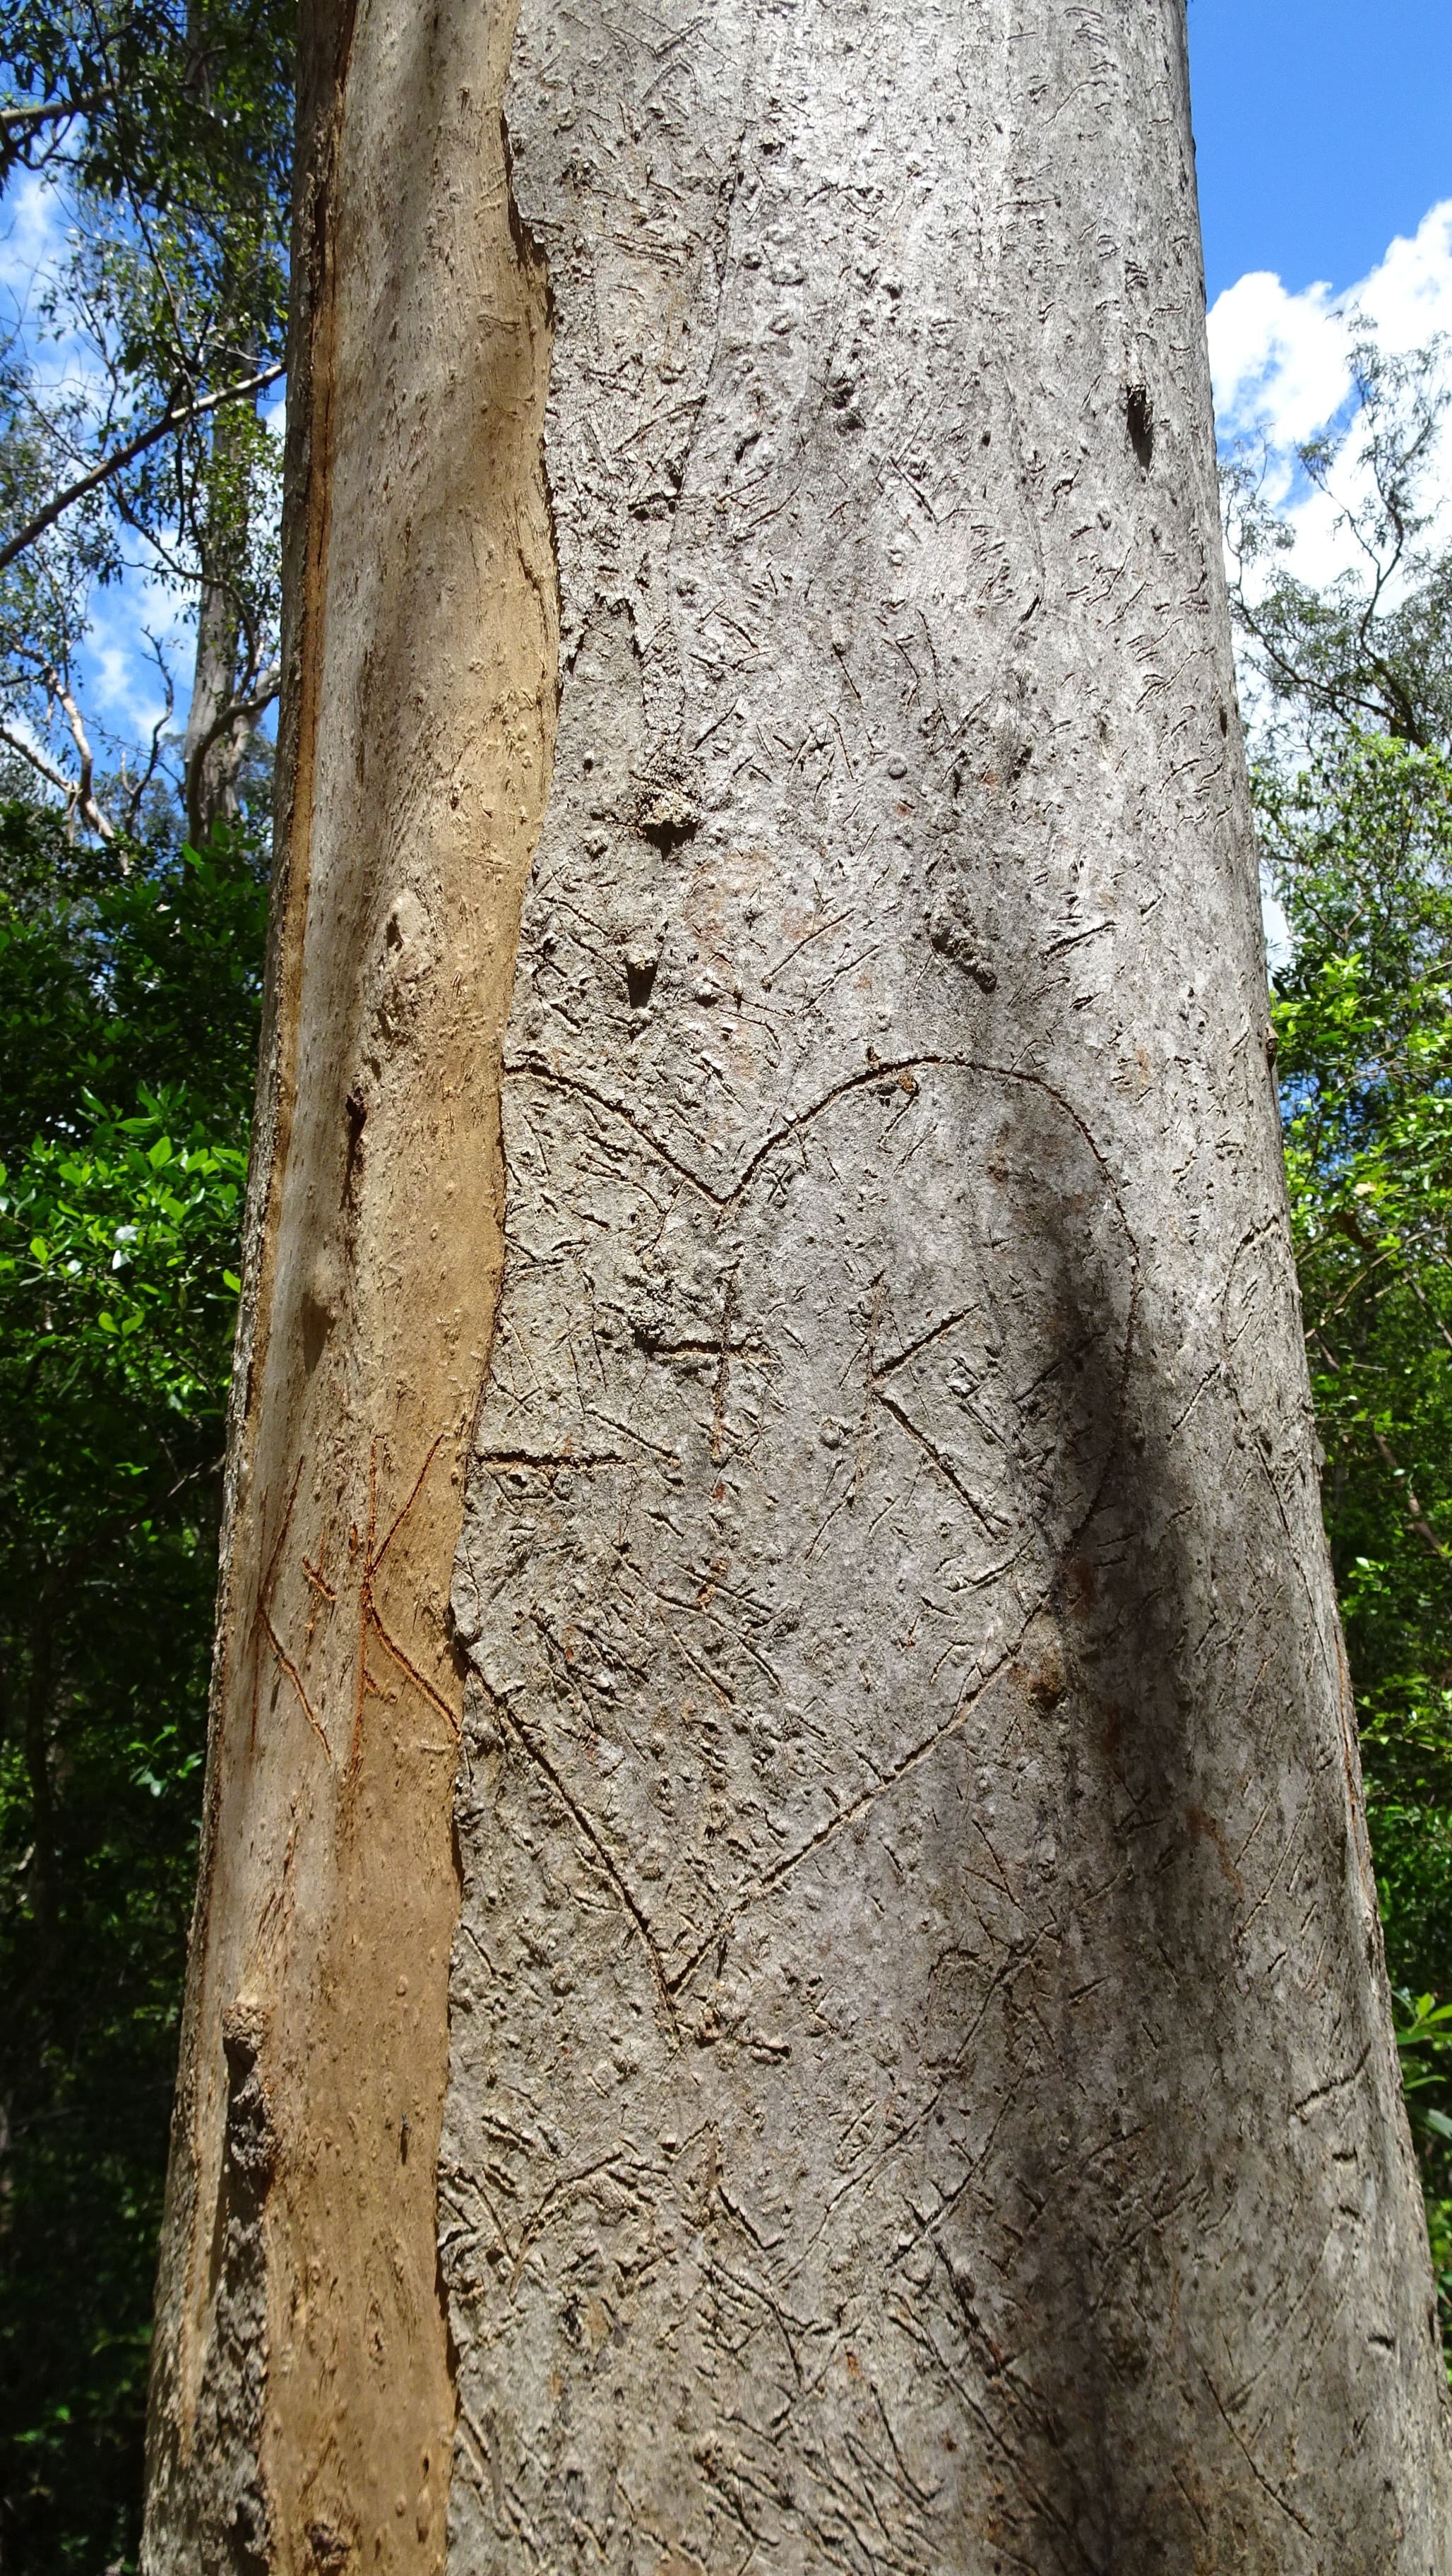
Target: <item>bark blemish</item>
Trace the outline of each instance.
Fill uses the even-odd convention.
[[[1126,396],[1126,422],[1131,446],[1141,468],[1147,471],[1152,464],[1155,442],[1155,425],[1152,401],[1147,386],[1135,383],[1128,388]]]

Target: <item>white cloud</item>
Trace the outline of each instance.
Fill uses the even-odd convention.
[[[156,572],[129,569],[119,583],[92,592],[92,622],[80,660],[86,704],[99,726],[124,741],[145,743],[165,712],[165,697],[157,667],[147,642],[148,632],[160,644],[169,664],[184,673],[191,642],[188,625],[190,595],[185,587]],[[183,679],[181,709],[174,721],[185,722],[185,684]]]
[[[1275,274],[1261,271],[1245,275],[1216,299],[1208,321],[1217,424],[1223,438],[1263,433],[1274,451],[1285,451],[1311,437],[1344,406],[1351,390],[1346,332],[1328,285],[1318,284],[1290,295]]]
[[[1413,239],[1396,238],[1380,265],[1349,300],[1361,307],[1375,323],[1385,346],[1407,350],[1424,344],[1435,334],[1452,331],[1452,203],[1449,199],[1429,210]]]
[[[4,221],[0,226],[0,291],[17,319],[27,311],[38,278],[53,269],[65,246],[65,222],[58,194],[35,172],[15,173],[4,195]]]
[[[1353,391],[1348,356],[1354,336],[1370,327],[1385,353],[1407,354],[1452,331],[1452,205],[1452,199],[1432,207],[1411,239],[1397,238],[1372,273],[1340,296],[1322,282],[1293,294],[1271,272],[1250,272],[1217,297],[1208,319],[1218,432],[1225,443],[1248,439],[1263,446],[1267,498],[1285,513],[1296,539],[1290,567],[1309,582],[1322,585],[1354,558],[1354,547],[1337,518],[1360,497],[1363,486],[1355,434],[1346,435],[1346,412]],[[1444,432],[1428,478],[1427,499],[1435,509],[1443,538],[1452,537],[1452,440]],[[1309,487],[1295,452],[1307,440],[1342,431],[1342,442],[1324,493]]]

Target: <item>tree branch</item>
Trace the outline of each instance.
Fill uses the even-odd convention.
[[[88,790],[83,796],[76,782],[10,726],[0,722],[0,741],[24,758],[45,780],[62,794],[70,810],[79,810],[83,818],[103,841],[115,840],[114,827]]]
[[[206,835],[202,829],[200,798],[206,756],[219,741],[232,735],[234,761],[238,766],[248,740],[281,687],[281,663],[273,663],[257,674],[246,695],[229,700],[195,745],[185,767],[185,790],[188,818],[188,836],[194,847],[200,847]],[[230,777],[235,780],[235,764]]]
[[[0,108],[0,138],[26,133],[47,122],[63,122],[84,115],[114,96],[114,92],[106,87],[72,100],[52,100],[29,104],[8,104]]]
[[[114,840],[114,828],[96,801],[93,790],[93,756],[76,701],[62,681],[59,673],[53,670],[46,675],[48,685],[64,713],[77,750],[80,766],[79,777],[71,793],[75,804],[82,817],[103,840]]]
[[[1399,1466],[1390,1445],[1379,1431],[1373,1429],[1373,1440],[1384,1463],[1393,1476],[1404,1483],[1405,1518],[1431,1554],[1445,1561],[1447,1552],[1433,1530],[1414,1491]]]
[[[38,771],[40,775],[69,798],[72,785],[63,772],[42,753],[7,725],[0,721],[0,741],[17,753]]]
[[[0,548],[0,571],[4,570],[54,524],[71,507],[110,480],[161,439],[231,403],[254,398],[286,372],[281,362],[190,403],[169,405],[167,411],[54,498]]]

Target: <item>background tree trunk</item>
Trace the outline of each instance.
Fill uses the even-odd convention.
[[[237,810],[236,776],[245,742],[238,748],[226,727],[226,716],[235,694],[239,623],[233,592],[224,581],[204,581],[201,590],[192,690],[183,748],[189,840],[194,847],[203,847],[218,821],[231,818]]]
[[[252,522],[257,503],[257,414],[254,402],[225,407],[212,423],[195,533],[202,568],[191,696],[183,743],[183,773],[188,839],[195,848],[203,847],[216,827],[235,818],[240,809],[240,783],[252,738],[278,687],[278,668],[267,665],[256,623],[255,530]],[[257,371],[256,349],[242,349],[233,363]]]
[[[1220,558],[1180,0],[1112,11],[780,0],[506,11],[366,0],[352,29],[314,21],[305,139],[283,856],[204,1863],[159,2334],[150,2565],[441,2566],[450,2432],[452,2567],[1289,2572],[1447,2568],[1445,2398],[1421,2213],[1397,2084],[1347,1689],[1321,1526],[1266,1033],[1265,978]],[[441,1614],[465,1430],[481,1385],[452,1628],[469,1666],[450,1868],[455,1678]]]

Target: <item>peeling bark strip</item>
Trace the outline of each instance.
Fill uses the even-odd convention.
[[[562,689],[551,800],[526,905],[504,1063],[508,1267],[452,1597],[471,1665],[457,1824],[464,1867],[439,2205],[460,2394],[448,2561],[454,2571],[860,2570],[1274,2576],[1448,2568],[1445,2406],[1425,2242],[1399,2091],[1315,1475],[1264,1020],[1263,954],[1222,587],[1180,3],[926,9],[897,0],[523,0],[506,104],[516,205],[548,264],[555,319],[546,447],[561,565]]]
[[[543,277],[513,226],[500,111],[514,20],[507,1],[430,12],[384,0],[321,0],[305,15],[285,566],[289,616],[273,930],[233,1432],[205,1831],[165,2235],[151,2423],[147,2569],[328,2571],[442,2567],[454,2402],[436,2248],[436,2163],[446,2066],[446,1974],[458,1894],[450,1821],[462,1690],[445,1622],[467,1436],[483,1377],[500,1279],[499,1059],[523,885],[548,791],[556,699],[557,591],[541,450],[549,342]]]

